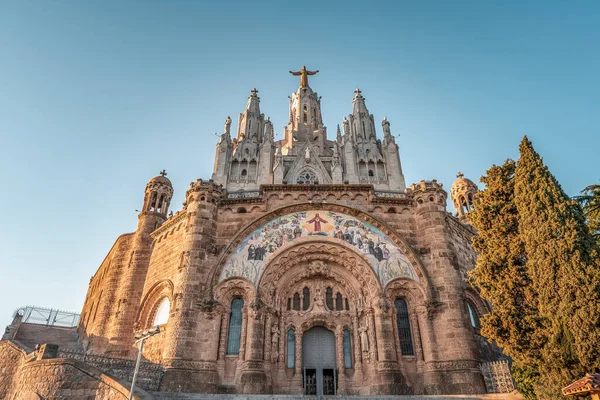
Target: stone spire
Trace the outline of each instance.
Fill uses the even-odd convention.
[[[264,127],[264,114],[261,114],[260,107],[260,97],[257,96],[258,91],[255,87],[251,92],[244,112],[240,114],[238,129],[238,141],[245,139],[243,138],[261,140]]]
[[[308,75],[314,75],[319,71],[308,71],[304,66],[301,71],[295,72],[290,71],[293,75],[297,75],[301,76],[300,86],[295,93],[290,96],[290,120],[288,125],[285,129],[283,150],[285,154],[296,154],[305,142],[309,142],[314,146],[319,147],[319,154],[323,154],[323,150],[326,143],[326,129],[323,124],[321,111],[320,98],[308,85]]]
[[[354,129],[353,130],[355,134],[355,138],[369,139],[376,136],[375,131],[375,127],[373,117],[368,110],[365,103],[365,99],[362,95],[362,92],[357,88],[354,93],[355,93],[353,100],[353,111],[350,119]]]

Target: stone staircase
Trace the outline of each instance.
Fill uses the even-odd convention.
[[[270,400],[274,399],[289,400],[324,400],[328,399],[335,400],[426,400],[441,400],[445,399],[452,400],[503,400],[508,398],[509,394],[462,395],[417,395],[395,396],[346,396],[342,395],[334,396],[314,396],[292,395],[275,394],[271,395],[255,395],[233,394],[212,394],[190,393],[160,392],[153,392],[152,395],[157,400]]]

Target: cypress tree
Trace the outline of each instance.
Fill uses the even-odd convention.
[[[538,369],[540,379],[535,393],[542,398],[560,398],[560,389],[576,378],[600,366],[600,265],[598,261],[597,246],[585,223],[585,217],[579,204],[568,197],[535,151],[526,136],[520,144],[520,158],[516,165],[514,177],[514,202],[518,217],[518,234],[523,244],[527,274],[531,281],[531,289],[535,296],[540,325],[533,335],[536,343],[545,343],[540,353],[541,358]]]
[[[600,185],[596,184],[592,184],[583,189],[580,196],[576,196],[575,198],[583,208],[587,223],[590,231],[600,245]]]
[[[480,180],[485,184],[485,189],[479,193],[475,208],[468,216],[471,223],[479,231],[472,244],[478,253],[476,268],[471,273],[472,283],[480,289],[481,296],[492,303],[492,312],[483,317],[482,324],[482,335],[502,347],[504,353],[513,359],[513,369],[520,392],[527,398],[535,398],[533,391],[533,383],[537,380],[540,354],[544,341],[537,333],[540,328],[540,321],[537,312],[537,297],[532,290],[531,281],[527,271],[524,245],[519,235],[518,214],[514,199],[514,184],[515,162],[508,159],[502,166],[492,166]]]

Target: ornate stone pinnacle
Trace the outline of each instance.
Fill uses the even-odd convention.
[[[460,171],[458,172],[456,177],[459,178],[459,179],[464,177],[464,173],[463,175]]]

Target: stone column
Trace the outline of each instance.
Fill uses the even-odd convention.
[[[379,378],[377,383],[374,388],[378,394],[392,395],[406,393],[404,381],[396,356],[394,345],[395,338],[389,311],[390,311],[390,302],[383,296],[379,301],[378,305],[374,306],[375,312],[375,323],[378,353],[377,372]]]
[[[266,375],[264,370],[263,351],[264,344],[263,340],[264,336],[264,315],[258,304],[254,303],[248,307],[250,316],[246,318],[246,322],[248,329],[246,336],[247,337],[246,346],[247,350],[245,356],[246,363],[240,377],[241,393],[256,394],[265,393],[266,389]]]
[[[337,329],[335,333],[336,349],[336,360],[338,372],[337,385],[338,383],[338,394],[347,394],[346,381],[346,377],[344,359],[343,336],[343,329]]]

